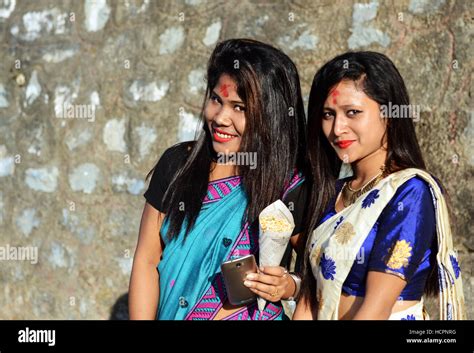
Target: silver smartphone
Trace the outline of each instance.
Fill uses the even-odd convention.
[[[229,302],[233,305],[242,305],[256,300],[257,295],[243,284],[248,273],[257,273],[257,264],[254,255],[248,255],[243,257],[222,263],[221,268],[225,284]]]

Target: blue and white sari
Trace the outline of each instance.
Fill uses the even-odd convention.
[[[310,248],[310,262],[313,274],[316,280],[317,291],[315,299],[318,303],[318,319],[327,320],[337,320],[339,316],[339,303],[344,284],[353,266],[358,253],[386,206],[392,199],[401,185],[417,176],[421,178],[428,183],[433,196],[436,224],[437,248],[436,261],[438,270],[440,315],[440,320],[465,319],[464,299],[460,268],[454,248],[446,203],[439,186],[429,174],[419,169],[411,168],[396,172],[383,179],[368,192],[362,195],[351,205],[327,219],[315,229],[308,241]],[[385,272],[391,273],[403,278],[403,268],[408,266],[412,256],[412,244],[405,239],[395,239],[383,261],[386,266]],[[410,319],[421,320],[429,318],[424,311],[422,298],[418,303],[403,311],[392,313],[389,319],[394,320]]]

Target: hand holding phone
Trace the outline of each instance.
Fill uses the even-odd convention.
[[[257,295],[243,284],[247,275],[251,273],[257,273],[257,266],[254,255],[248,255],[243,257],[222,263],[221,268],[227,292],[229,302],[233,305],[242,305],[256,300]]]

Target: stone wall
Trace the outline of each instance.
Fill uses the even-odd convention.
[[[146,186],[145,177],[165,148],[177,142],[193,138],[205,87],[203,77],[208,57],[217,41],[234,37],[252,37],[278,46],[293,58],[299,69],[306,102],[313,75],[325,61],[347,50],[371,49],[385,53],[395,61],[406,81],[413,103],[421,106],[421,116],[416,128],[429,168],[447,184],[456,218],[453,225],[463,270],[467,306],[473,319],[473,289],[474,235],[472,223],[473,125],[472,101],[473,37],[472,6],[468,0],[420,0],[355,2],[349,1],[217,1],[193,0],[175,1],[131,0],[40,1],[0,0],[0,247],[5,255],[24,250],[27,260],[3,257],[0,268],[0,319],[91,319],[126,318],[126,295]]]

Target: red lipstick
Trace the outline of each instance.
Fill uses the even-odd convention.
[[[355,140],[342,140],[335,143],[340,147],[338,148],[344,149],[349,147]]]
[[[227,142],[233,139],[237,135],[232,135],[216,128],[212,128],[213,130],[213,138],[216,142],[223,143]],[[222,136],[225,135],[229,136],[231,137]]]

